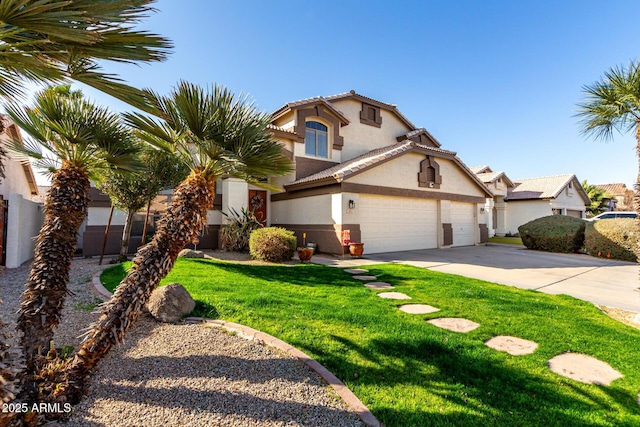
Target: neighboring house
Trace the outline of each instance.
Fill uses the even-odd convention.
[[[493,194],[475,174],[453,152],[441,148],[441,144],[425,129],[416,127],[395,106],[351,92],[338,95],[313,98],[286,104],[272,114],[271,133],[282,145],[284,154],[292,160],[295,168],[289,176],[270,178],[270,184],[280,188],[281,193],[264,190],[237,179],[222,179],[216,186],[217,195],[208,217],[208,225],[197,248],[217,248],[219,230],[226,220],[223,214],[243,208],[252,209],[264,224],[283,227],[295,231],[300,246],[305,233],[307,242],[316,242],[320,252],[339,254],[343,252],[342,238],[347,230],[351,241],[364,242],[367,253],[481,244],[489,239],[484,211],[486,198],[493,198]],[[106,223],[107,202],[102,208],[90,207],[83,246],[83,253],[99,253]],[[89,246],[89,231],[100,238],[94,238]]]
[[[513,188],[514,184],[507,176],[504,172],[495,172],[488,166],[480,166],[470,168],[486,186],[490,189],[493,194],[493,198],[487,198],[485,206],[486,221],[488,229],[489,237],[497,236],[504,236],[508,231],[507,205],[505,201],[509,189]]]
[[[509,189],[505,201],[507,202],[508,232],[513,234],[517,233],[519,226],[534,219],[551,215],[565,215],[580,218],[585,218],[586,207],[591,203],[590,199],[575,175],[567,174],[554,176],[514,180],[514,187]]]
[[[489,230],[489,235],[504,236],[508,234],[517,234],[519,226],[538,218],[551,215],[566,215],[585,219],[586,208],[591,202],[575,175],[563,175],[513,180],[509,179],[504,172],[495,172],[488,166],[480,166],[470,168],[483,183],[493,192],[493,198],[487,198],[485,208],[487,226]]]
[[[34,257],[35,239],[42,225],[43,217],[42,205],[31,200],[39,194],[33,171],[29,163],[22,163],[15,160],[9,155],[2,159],[5,169],[5,178],[0,180],[0,239],[1,251],[0,264],[10,268],[17,267]],[[12,140],[21,140],[21,134],[19,129],[6,115],[0,115],[4,130],[0,136],[0,143]]]
[[[633,201],[634,193],[632,189],[628,189],[624,183],[615,183],[611,184],[599,184],[594,186],[605,190],[614,197],[615,204],[611,210],[626,211],[633,211]]]

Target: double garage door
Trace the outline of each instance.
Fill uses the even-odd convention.
[[[438,248],[438,204],[436,200],[369,195],[361,194],[359,198],[358,207],[362,240],[365,244],[365,253],[373,253]],[[473,245],[475,241],[474,224],[474,205],[469,203],[451,203],[451,209],[454,246]]]

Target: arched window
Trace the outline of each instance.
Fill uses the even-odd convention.
[[[321,123],[313,121],[308,121],[306,124],[305,149],[305,154],[311,156],[326,158],[328,158],[328,128]]]

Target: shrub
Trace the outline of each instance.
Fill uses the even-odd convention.
[[[224,251],[245,252],[249,252],[249,241],[251,232],[261,227],[261,223],[257,220],[253,212],[246,209],[242,208],[240,214],[232,208],[231,215],[223,213],[230,221],[221,228],[221,246]]]
[[[266,261],[273,262],[279,262],[291,260],[296,249],[297,240],[292,231],[278,227],[266,227],[255,230],[251,234],[249,243],[250,251],[252,257]]]
[[[531,221],[519,227],[518,230],[523,243],[527,248],[552,252],[557,252],[570,253],[577,252],[582,248],[584,241],[584,233],[586,221],[581,219],[562,215],[552,215]]]
[[[637,221],[634,219],[624,219],[610,219],[588,222],[585,232],[585,247],[588,253],[593,256],[610,258],[629,261],[637,261],[637,257],[636,252],[638,248],[638,240],[640,235]]]

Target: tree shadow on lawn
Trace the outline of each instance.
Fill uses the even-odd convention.
[[[389,427],[435,425],[460,426],[564,426],[640,425],[640,410],[634,393],[614,385],[607,387],[583,384],[569,380],[552,381],[553,373],[538,375],[508,365],[513,356],[498,353],[489,357],[477,357],[467,344],[460,345],[425,339],[414,341],[406,339],[372,339],[365,348],[344,337],[331,336],[367,362],[355,363],[339,354],[323,354],[319,348],[306,348],[311,352],[321,355],[318,360],[340,378],[355,392],[380,420]],[[444,399],[449,406],[441,411],[435,402],[408,402],[410,396],[394,397],[394,391],[413,387],[425,389],[434,396],[434,401]],[[619,416],[620,407],[625,408],[626,419]],[[560,388],[572,391],[563,393]]]
[[[191,259],[190,262],[209,266],[213,266],[226,272],[242,275],[251,278],[272,282],[302,286],[347,286],[362,286],[362,282],[353,279],[351,275],[347,274],[340,269],[319,265],[310,264],[290,265],[247,265],[207,260]],[[215,276],[212,276],[212,280],[215,280]]]

